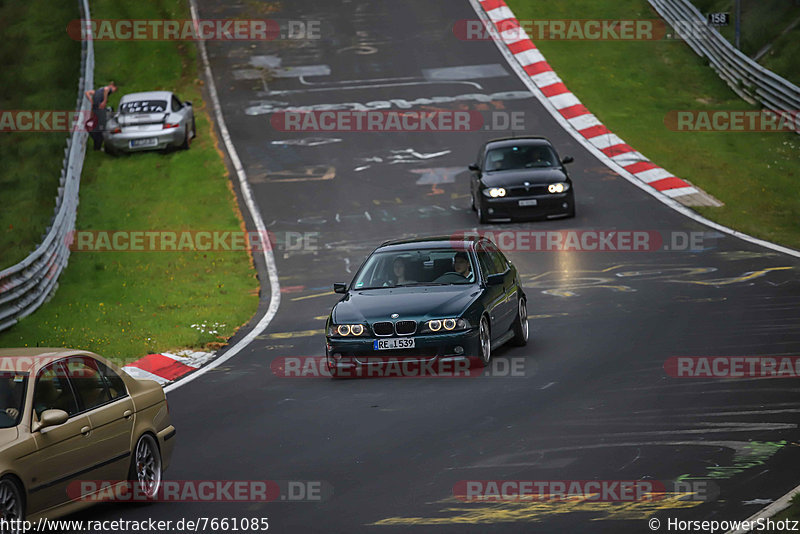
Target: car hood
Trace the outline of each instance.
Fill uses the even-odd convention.
[[[18,431],[18,427],[14,426],[15,427],[4,428],[0,428],[0,448],[5,446],[11,443],[17,439],[19,435]]]
[[[509,186],[524,185],[525,181],[533,185],[538,184],[547,184],[567,181],[567,175],[560,169],[547,168],[545,169],[528,169],[484,172],[482,176],[482,181],[487,187],[500,186],[506,187]]]
[[[358,291],[352,291],[334,307],[331,315],[335,324],[367,322],[372,323],[376,321],[390,320],[392,314],[398,314],[400,319],[411,319],[419,321],[434,317],[459,317],[480,293],[480,286],[472,284],[463,286],[452,285],[448,286],[423,286],[400,288],[386,288]]]

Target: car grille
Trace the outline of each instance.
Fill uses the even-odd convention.
[[[391,322],[385,321],[383,322],[377,322],[372,325],[374,333],[378,336],[390,336],[394,334],[394,326]]]
[[[413,334],[416,330],[416,321],[410,320],[403,320],[395,322],[395,330],[398,335],[409,335]]]
[[[507,187],[506,189],[508,197],[522,197],[542,195],[548,194],[548,190],[546,185],[532,185],[528,187],[521,186]]]
[[[375,322],[372,326],[374,332],[376,336],[409,335],[413,334],[416,330],[417,325],[416,321],[410,320],[401,320],[394,323],[387,321]]]

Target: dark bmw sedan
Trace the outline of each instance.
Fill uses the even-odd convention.
[[[468,167],[472,171],[471,184],[472,208],[476,211],[480,223],[525,218],[542,218],[575,217],[575,201],[572,182],[564,166],[574,160],[569,155],[560,160],[551,142],[544,137],[521,137],[491,140],[481,147],[475,163]]]
[[[328,368],[333,376],[361,376],[365,367],[390,365],[395,362],[426,364],[457,360],[479,368],[489,363],[493,349],[506,342],[524,346],[528,338],[528,324],[526,300],[516,269],[491,241],[482,237],[435,237],[382,243],[365,261],[350,284],[334,284],[334,290],[344,295],[331,311],[326,327],[327,339],[326,352]]]

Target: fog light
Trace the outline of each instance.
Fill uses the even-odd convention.
[[[341,360],[342,356],[340,353],[334,353],[333,356],[334,359],[338,361]]]
[[[568,203],[564,202],[562,205],[562,207],[566,209],[568,207]]]
[[[454,353],[459,355],[464,353],[464,348],[461,346],[456,346],[454,349]]]
[[[493,214],[494,213],[494,209],[492,208],[488,208],[488,210],[487,210],[489,214]]]

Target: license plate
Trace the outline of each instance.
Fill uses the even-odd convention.
[[[382,339],[374,340],[373,345],[373,350],[383,350],[404,349],[415,348],[415,338],[391,338],[389,339]]]
[[[157,138],[144,138],[140,139],[130,140],[130,147],[133,148],[146,147],[157,146],[158,142]]]
[[[536,206],[538,202],[537,199],[531,199],[527,200],[520,200],[517,204],[521,207]]]

